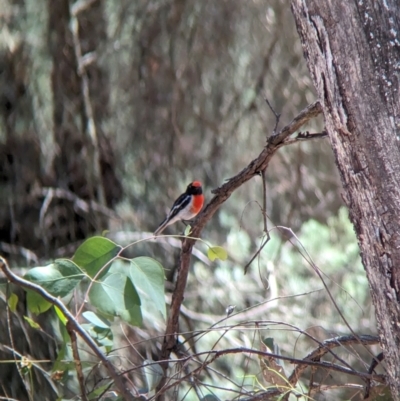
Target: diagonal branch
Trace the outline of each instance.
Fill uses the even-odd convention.
[[[269,137],[266,145],[258,156],[246,167],[235,176],[231,178],[224,184],[211,192],[216,195],[210,201],[194,223],[191,237],[183,240],[177,280],[175,289],[173,293],[169,315],[161,355],[161,359],[165,361],[163,364],[164,371],[168,368],[168,359],[172,350],[174,349],[176,341],[176,336],[179,331],[179,318],[180,308],[184,298],[184,292],[186,285],[190,264],[192,249],[203,228],[212,217],[221,205],[230,197],[233,192],[246,182],[266,169],[274,153],[281,147],[285,145],[286,140],[311,119],[319,115],[323,111],[318,100],[307,107],[287,125],[276,134]],[[158,389],[161,389],[165,384],[166,378],[160,382]]]
[[[71,324],[71,321],[67,321],[66,328],[71,340],[71,346],[73,354],[74,361],[77,374],[77,377],[81,392],[81,396],[83,401],[89,401],[86,392],[82,367],[82,363],[79,354],[77,342],[77,337],[74,329]]]

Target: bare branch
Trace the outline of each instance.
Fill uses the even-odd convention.
[[[265,246],[266,246],[270,239],[270,237],[268,233],[267,237],[262,244],[258,249],[255,254],[251,257],[250,261],[244,266],[244,274],[246,274],[248,270],[248,269],[253,262],[258,256],[262,251]]]
[[[71,340],[71,346],[77,374],[77,378],[79,383],[82,398],[84,401],[88,401],[84,381],[84,377],[82,368],[82,364],[80,358],[77,343],[77,337],[73,327],[72,328],[71,323],[69,320],[66,325],[66,328]]]
[[[82,11],[91,6],[96,0],[81,0],[71,6],[70,10],[71,16],[71,30],[73,41],[75,56],[78,63],[77,72],[81,79],[81,88],[85,115],[87,122],[86,132],[92,144],[91,155],[92,167],[91,175],[97,190],[99,203],[102,205],[106,205],[104,190],[101,173],[100,158],[100,151],[99,140],[94,117],[94,113],[92,103],[90,98],[89,83],[89,77],[86,70],[86,66],[88,65],[88,60],[93,60],[93,55],[87,56],[83,55],[79,35],[79,27],[78,14]]]
[[[382,351],[381,353],[374,358],[373,358],[370,366],[368,370],[368,373],[372,373],[377,365],[378,365],[378,362],[381,362],[384,358],[384,354]],[[366,399],[370,396],[371,380],[369,379],[367,379],[367,384],[366,386],[364,395],[364,399]]]
[[[268,230],[267,221],[267,200],[266,181],[265,172],[265,168],[261,173],[262,178],[263,196],[263,203],[262,210],[264,226],[264,232],[266,236],[266,238],[262,244],[257,251],[246,265],[245,264],[244,270],[244,274],[246,274],[250,266],[260,253],[269,241],[270,239],[270,235]]]
[[[280,120],[281,114],[276,112],[274,108],[272,106],[267,97],[266,96],[265,100],[270,109],[274,115],[275,117],[275,126],[273,130],[273,135],[276,135],[277,128]]]

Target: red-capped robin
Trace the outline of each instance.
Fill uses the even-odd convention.
[[[159,226],[154,233],[154,237],[155,236],[159,235],[167,226],[172,224],[179,220],[189,220],[195,217],[199,213],[203,206],[204,202],[204,197],[202,189],[202,185],[200,181],[195,181],[188,185],[185,192],[177,198],[172,207],[170,211],[165,219]]]

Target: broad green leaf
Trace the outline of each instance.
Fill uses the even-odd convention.
[[[92,278],[116,256],[120,252],[122,248],[107,238],[97,236],[88,239],[78,247],[72,260],[80,267],[85,270],[88,274]],[[108,272],[109,266],[107,266],[98,278],[99,278]]]
[[[87,312],[82,313],[83,317],[86,319],[95,326],[102,328],[109,328],[111,325],[111,323],[104,318],[97,316],[94,312],[90,311],[85,311]]]
[[[28,310],[32,313],[38,315],[45,312],[49,309],[51,308],[52,304],[44,299],[43,297],[35,292],[28,290],[27,291],[27,302]]]
[[[102,312],[114,316],[119,316],[124,320],[134,325],[140,325],[142,322],[142,318],[140,306],[141,302],[137,292],[131,281],[126,275],[116,271],[110,271],[99,281],[94,282],[90,291],[89,296],[92,305],[98,308]]]
[[[224,261],[227,259],[228,255],[225,249],[219,246],[209,247],[207,254],[208,258],[212,261],[214,261],[217,259]]]
[[[29,324],[32,328],[36,329],[40,329],[40,325],[34,321],[30,318],[26,316],[24,316],[24,318]]]
[[[128,271],[129,276],[138,292],[139,295],[146,309],[150,302],[155,308],[161,312],[162,316],[166,319],[166,311],[164,289],[164,271],[162,265],[155,260],[149,257],[136,257],[138,258],[131,259]]]
[[[15,293],[11,293],[11,294],[8,300],[8,305],[10,309],[13,313],[15,313],[18,302],[18,297]]]
[[[24,278],[30,281],[38,284],[48,291],[51,294],[58,297],[63,297],[69,294],[83,278],[84,275],[77,265],[73,262],[67,259],[60,259],[49,265],[32,268],[25,274]]]
[[[59,319],[63,325],[67,325],[66,324],[68,320],[65,316],[63,312],[56,306],[54,306],[54,309]]]
[[[161,366],[157,363],[151,360],[145,360],[142,368],[147,384],[148,391],[154,390],[157,386],[161,380],[164,374],[164,372]]]
[[[119,312],[119,314],[120,318],[129,323],[135,326],[141,326],[143,321],[142,313],[141,311],[141,307],[137,305],[135,305],[135,306],[129,309],[123,310]]]

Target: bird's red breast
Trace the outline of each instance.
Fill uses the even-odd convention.
[[[204,202],[204,196],[203,194],[199,194],[197,195],[192,195],[193,197],[193,199],[191,207],[191,212],[196,215],[197,214],[199,213],[203,206]]]

